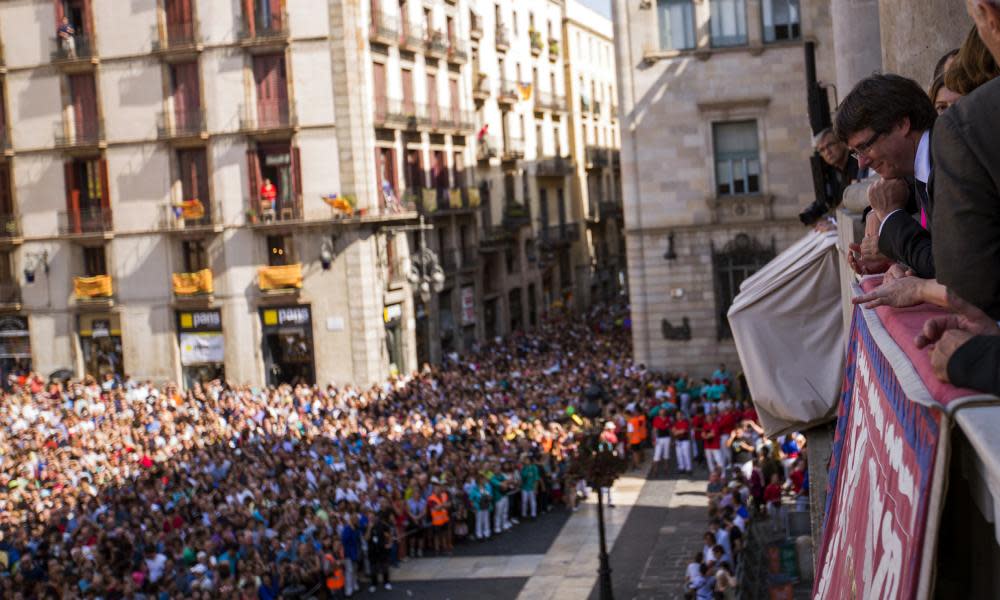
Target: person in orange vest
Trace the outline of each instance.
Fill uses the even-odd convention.
[[[627,435],[632,461],[633,468],[638,469],[642,463],[644,459],[643,445],[647,437],[647,424],[645,415],[635,410],[629,410],[627,420]]]
[[[337,599],[344,598],[343,594],[346,582],[345,574],[343,569],[344,553],[343,548],[339,540],[334,539],[331,552],[324,554],[324,572],[326,575],[326,585],[328,597]]]
[[[433,542],[433,547],[436,553],[440,554],[449,547],[447,537],[449,529],[449,520],[450,499],[442,484],[438,483],[435,487],[435,492],[428,497],[427,503],[431,518]]]

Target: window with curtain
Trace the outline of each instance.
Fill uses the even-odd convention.
[[[800,38],[800,13],[798,0],[763,0],[762,5],[763,33],[765,42],[770,42],[786,40],[794,40]]]
[[[713,138],[715,162],[716,187],[718,196],[760,193],[760,164],[756,120],[713,123]]]
[[[710,0],[710,29],[712,46],[718,47],[743,45],[747,43],[746,0]]]
[[[694,13],[693,0],[657,0],[657,13],[659,26],[660,48],[666,50],[685,50],[695,48],[696,44],[694,25]]]

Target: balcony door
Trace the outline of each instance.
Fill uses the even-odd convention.
[[[211,221],[211,202],[209,196],[209,192],[207,168],[207,158],[205,148],[179,150],[177,154],[182,197],[183,201],[199,200],[204,210],[204,217],[195,220]]]
[[[181,42],[193,40],[193,13],[192,8],[193,0],[165,0],[165,8],[168,42]]]
[[[248,167],[250,175],[250,193],[259,201],[264,196],[263,191],[268,181],[274,186],[276,194],[273,205],[276,217],[281,220],[299,218],[299,199],[302,187],[301,179],[299,149],[288,143],[264,144],[248,151]]]
[[[98,137],[98,117],[96,97],[96,88],[94,76],[91,72],[69,75],[69,83],[72,102],[73,120],[73,132],[76,140],[89,140],[96,141]]]
[[[402,89],[404,113],[408,116],[415,115],[414,100],[413,71],[409,69],[402,69]]]
[[[380,194],[380,208],[398,208],[396,165],[396,157],[394,148],[380,147],[375,149],[375,156],[377,173],[376,173]]]
[[[197,61],[187,63],[179,63],[171,65],[171,80],[173,88],[174,124],[177,131],[188,132],[201,130],[201,115],[199,73]]]
[[[72,233],[103,231],[110,223],[110,206],[108,188],[108,177],[106,161],[98,158],[92,159],[77,159],[65,164],[68,223]]]
[[[10,165],[6,161],[0,164],[0,223],[5,228],[13,222],[14,212],[10,174]],[[7,231],[0,230],[0,235],[7,233]]]
[[[436,127],[438,122],[439,115],[437,85],[437,74],[429,73],[427,75],[427,88],[426,92],[432,126]]]
[[[425,186],[425,180],[422,151],[418,149],[406,149],[406,164],[405,181],[407,189],[414,194],[419,194]]]
[[[282,0],[243,0],[248,29],[251,36],[263,35],[282,31],[283,22],[282,5]]]
[[[262,127],[274,127],[288,124],[288,96],[285,58],[283,54],[257,55],[253,60],[253,66],[257,99],[258,125]]]
[[[89,18],[90,10],[90,0],[55,0],[57,28],[61,21],[65,16],[75,31],[76,36],[88,35],[90,28]]]

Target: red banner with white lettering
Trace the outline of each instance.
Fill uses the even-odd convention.
[[[926,553],[934,553],[926,542],[930,501],[940,493],[940,481],[935,486],[935,462],[945,429],[943,412],[933,405],[914,402],[913,386],[923,386],[919,377],[910,377],[906,384],[910,394],[905,393],[899,377],[909,377],[909,361],[883,329],[875,337],[859,307],[854,314],[847,352],[847,362],[833,451],[823,540],[814,591],[814,598],[836,600],[854,598],[910,599],[926,592],[920,579]],[[882,325],[874,313],[867,314],[877,329]]]

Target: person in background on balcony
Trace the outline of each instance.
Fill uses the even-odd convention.
[[[260,188],[260,197],[262,216],[266,219],[274,220],[275,215],[275,204],[277,196],[277,189],[269,178],[265,178]]]
[[[835,206],[839,206],[842,200],[844,190],[850,185],[860,180],[858,162],[850,153],[847,146],[835,135],[832,128],[826,128],[814,138],[815,148],[825,162],[833,168],[834,174],[834,179],[831,183],[833,197],[835,202]]]
[[[855,266],[860,251],[862,259],[870,260],[880,255],[907,266],[919,277],[934,278],[934,263],[931,251],[931,214],[933,203],[930,183],[933,169],[930,153],[932,127],[937,116],[932,103],[925,92],[915,81],[894,74],[872,75],[859,82],[843,101],[835,117],[835,130],[840,140],[852,147],[860,168],[870,167],[883,177],[869,188],[868,195],[872,213],[879,223],[877,237],[868,234],[862,244],[853,249]]]
[[[61,48],[67,58],[76,58],[75,28],[70,23],[68,18],[64,16],[57,30],[57,34]]]

